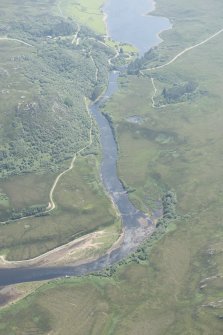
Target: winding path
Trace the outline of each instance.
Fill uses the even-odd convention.
[[[165,105],[156,106],[155,102],[154,98],[155,99],[157,92],[158,91],[155,85],[155,80],[152,76],[151,79],[151,80],[154,91],[153,95],[151,97],[152,103],[152,107],[158,109],[164,108],[167,106]]]
[[[201,42],[189,47],[185,49],[179,53],[173,58],[168,62],[162,65],[150,68],[145,69],[141,72],[146,71],[151,71],[160,69],[165,67],[175,62],[176,60],[189,51],[209,42],[210,40],[216,37],[222,33],[223,31],[223,29],[221,29],[215,33]]]
[[[30,44],[19,39],[4,37],[0,37],[0,41],[14,41],[25,45],[30,47],[34,47],[34,46]]]
[[[81,27],[80,27],[79,23],[75,22],[77,25],[77,29],[76,33],[73,38],[71,43],[74,44],[75,42],[76,46],[79,45],[79,40],[78,35],[80,31]]]
[[[70,166],[58,175],[55,180],[50,190],[49,197],[49,205],[46,210],[41,213],[42,214],[46,214],[50,212],[55,209],[56,205],[53,196],[54,196],[54,192],[58,183],[62,176],[63,176],[73,169],[75,161],[77,157],[77,155],[84,151],[87,148],[92,144],[92,134],[93,122],[92,117],[89,110],[86,97],[84,97],[84,98],[86,109],[90,118],[90,123],[91,121],[89,132],[89,140],[87,144],[82,148],[75,153],[71,161]],[[35,217],[35,215],[31,215],[29,216],[25,216],[18,219],[13,220],[13,219],[5,221],[1,221],[0,224],[6,224],[11,222],[15,222],[26,219]]]
[[[79,154],[89,147],[92,143],[92,131],[93,123],[92,119],[88,106],[86,97],[84,97],[86,109],[90,118],[91,126],[90,124],[89,136],[89,140],[88,144],[75,153],[72,159],[69,167],[58,175],[55,180],[53,184],[49,194],[50,206],[48,207],[51,207],[42,214],[47,213],[48,213],[52,211],[56,206],[53,197],[54,192],[57,185],[62,176],[64,175],[73,169],[74,165],[76,159],[78,154]]]
[[[215,33],[201,42],[189,47],[185,49],[179,53],[169,61],[166,63],[162,65],[145,69],[140,71],[141,74],[144,75],[143,71],[153,71],[161,69],[168,66],[173,63],[179,58],[185,54],[186,53],[200,46],[205,44],[222,33],[223,31],[223,29],[221,29]],[[151,97],[152,103],[152,107],[158,109],[164,108],[168,105],[164,105],[156,106],[155,102],[155,98],[158,90],[157,90],[154,77],[151,77],[151,81],[154,91],[153,95]]]
[[[59,13],[61,17],[66,18],[62,11],[60,4],[60,0],[57,4],[57,6]]]
[[[98,76],[99,70],[93,57],[91,53],[90,56],[90,58],[92,62],[94,65],[96,71],[95,72],[95,81],[97,84],[98,78]]]

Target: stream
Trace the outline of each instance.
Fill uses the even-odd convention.
[[[102,149],[101,178],[105,189],[119,212],[122,219],[123,231],[123,238],[121,244],[111,252],[95,260],[79,265],[51,267],[32,267],[0,269],[0,286],[23,282],[45,280],[65,276],[79,276],[93,272],[99,271],[110,265],[119,261],[134,251],[137,247],[154,229],[151,219],[133,206],[118,177],[117,172],[117,159],[118,155],[117,146],[112,130],[108,121],[100,111],[100,107],[111,97],[118,88],[118,78],[120,73],[117,71],[112,71],[109,75],[108,88],[101,98],[90,106],[90,110],[98,125]],[[107,15],[107,28],[110,36],[114,39],[123,42],[129,42],[137,47],[141,55],[152,47],[160,43],[159,32],[171,27],[170,23],[167,18],[147,16],[144,14],[152,10],[154,5],[153,1],[149,0],[108,0],[103,9]]]

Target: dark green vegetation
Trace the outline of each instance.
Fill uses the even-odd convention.
[[[163,103],[167,103],[182,102],[189,99],[191,100],[193,96],[196,93],[197,85],[195,82],[189,82],[185,83],[181,83],[180,85],[174,84],[175,85],[169,88],[168,89],[164,88],[161,94],[162,101]]]
[[[1,130],[2,146],[0,156],[1,178],[22,173],[44,170],[56,170],[64,160],[72,157],[75,151],[84,146],[88,140],[90,124],[90,120],[85,108],[84,97],[91,97],[96,84],[103,87],[106,83],[108,70],[107,60],[111,53],[110,49],[88,38],[97,37],[85,28],[80,31],[79,35],[87,40],[77,46],[71,43],[77,27],[73,21],[58,17],[41,15],[30,18],[19,17],[16,21],[9,21],[1,30],[1,34],[30,43],[33,47],[27,46],[15,41],[1,41],[1,92],[2,96],[1,117],[3,126]],[[98,79],[95,75],[96,67],[100,64]],[[95,63],[91,60],[95,58]]]
[[[151,49],[147,52],[140,58],[137,58],[128,65],[127,72],[130,75],[137,75],[141,72],[140,71],[147,68],[147,65],[149,61],[157,61],[159,60],[157,52],[157,48],[153,48],[155,49]]]
[[[222,72],[223,33],[206,44],[188,53],[169,66],[153,73],[159,94],[173,86],[176,79],[180,85],[189,82],[196,82],[199,90],[207,93],[178,103],[170,103],[165,109],[152,109],[151,98],[154,93],[150,78],[131,76],[120,80],[120,91],[105,108],[105,112],[110,113],[116,129],[120,152],[119,171],[121,177],[129,187],[136,190],[130,194],[132,199],[139,207],[147,209],[164,193],[171,189],[175,190],[178,199],[177,208],[180,218],[169,224],[169,232],[148,251],[148,258],[138,264],[133,263],[121,266],[111,278],[92,277],[60,281],[46,285],[34,295],[29,297],[1,314],[1,334],[29,335],[31,330],[35,333],[46,334],[50,333],[88,335],[96,334],[113,335],[165,335],[221,335],[223,331],[223,275],[223,225],[222,186],[223,172],[222,149],[223,145],[222,132],[223,115],[222,110],[223,100],[222,93],[223,81]],[[158,49],[160,62],[168,61],[184,48],[203,40],[223,27],[222,16],[223,4],[220,0],[207,1],[201,0],[193,1],[159,0],[157,6],[160,14],[174,19],[174,29],[163,34],[164,42]],[[128,121],[131,116],[138,116],[139,123],[133,123]]]

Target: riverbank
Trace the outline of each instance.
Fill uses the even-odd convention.
[[[85,235],[57,248],[51,250],[41,255],[31,259],[18,261],[8,261],[4,256],[0,256],[0,269],[18,268],[25,267],[45,267],[54,266],[71,265],[69,266],[77,265],[81,263],[87,263],[92,261],[99,257],[105,253],[110,253],[114,248],[120,244],[120,242],[123,238],[123,232],[119,234],[116,227],[111,226],[109,228]]]

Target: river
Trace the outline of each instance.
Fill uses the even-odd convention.
[[[22,268],[0,269],[0,285],[7,285],[22,282],[50,279],[63,276],[81,275],[100,270],[124,258],[136,248],[154,229],[151,219],[135,208],[129,200],[128,195],[125,191],[117,175],[117,160],[118,154],[117,147],[112,130],[107,119],[100,113],[100,108],[114,93],[118,88],[118,82],[119,72],[113,70],[109,75],[108,88],[101,98],[90,106],[90,110],[97,123],[99,128],[103,157],[101,165],[101,179],[106,190],[121,215],[124,234],[122,244],[110,253],[103,256],[96,260],[79,265],[54,267]],[[105,5],[104,10],[107,15],[107,26],[109,34],[114,40],[131,42],[138,48],[139,54],[143,54],[147,50],[156,45],[160,42],[158,34],[161,30],[170,28],[170,24],[168,20],[158,16],[154,21],[151,16],[142,16],[147,12],[153,8],[153,2],[146,0],[109,0]],[[123,27],[125,27],[125,33],[123,36]],[[144,36],[139,38],[139,33]],[[134,36],[134,28],[137,33]]]

